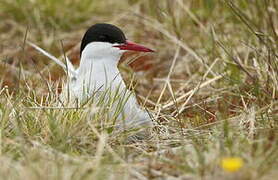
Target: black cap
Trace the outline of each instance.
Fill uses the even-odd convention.
[[[103,42],[116,43],[121,44],[126,42],[126,38],[122,30],[115,26],[110,24],[103,23],[99,23],[90,27],[83,36],[80,51],[80,55],[81,55],[83,50],[86,46],[88,44],[92,42]]]

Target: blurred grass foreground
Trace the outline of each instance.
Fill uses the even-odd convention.
[[[278,47],[278,1],[274,0],[191,0],[101,0],[0,0],[0,6],[0,136],[0,179],[152,179],[257,179],[269,180],[276,179],[278,175]],[[66,75],[58,66],[26,44],[27,40],[32,42],[64,61],[65,53],[77,67],[78,66],[80,40],[87,27],[100,22],[112,23],[122,28],[129,39],[154,48],[157,52],[151,55],[137,54],[126,54],[124,59],[132,60],[132,64],[122,63],[119,66],[127,84],[132,83],[134,78],[136,83],[135,89],[138,101],[154,115],[155,126],[149,139],[131,144],[125,142],[125,133],[115,136],[101,126],[102,121],[110,121],[106,115],[94,116],[101,108],[92,103],[80,108],[55,108],[57,97]],[[227,156],[241,161],[228,161],[223,167],[223,160]]]

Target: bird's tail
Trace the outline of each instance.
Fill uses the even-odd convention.
[[[77,74],[75,69],[71,62],[70,61],[66,55],[66,64],[65,64],[57,58],[43,49],[33,43],[28,41],[27,43],[32,47],[50,59],[63,68],[66,73],[68,73],[68,74],[70,78],[75,77],[76,77]]]

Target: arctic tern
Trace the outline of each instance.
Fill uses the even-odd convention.
[[[111,92],[113,97],[120,96],[113,106],[108,106],[110,113],[114,115],[116,111],[119,111],[118,107],[119,103],[123,103],[121,112],[116,116],[117,126],[122,128],[124,123],[125,128],[138,128],[144,126],[149,127],[153,125],[150,115],[146,110],[141,108],[137,101],[134,93],[127,88],[119,71],[118,66],[119,61],[124,52],[128,51],[149,52],[155,52],[151,49],[146,47],[132,42],[126,39],[126,37],[121,29],[111,24],[101,23],[92,26],[87,30],[82,39],[80,50],[80,65],[76,70],[67,57],[66,58],[66,64],[63,63],[58,59],[36,45],[29,42],[30,45],[54,61],[66,71],[68,75],[68,80],[62,91],[61,96],[64,102],[68,98],[81,104],[96,96],[97,100],[101,94],[109,92],[111,97]],[[124,101],[124,103],[120,102],[120,101]]]

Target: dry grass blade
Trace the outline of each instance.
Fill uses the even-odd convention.
[[[189,91],[181,96],[176,98],[176,101],[178,103],[184,100],[186,97],[191,96],[199,89],[205,87],[210,84],[224,77],[222,76],[224,75],[220,75],[218,76],[217,76],[212,79],[210,79],[202,83],[196,87],[196,88]],[[170,107],[174,105],[175,103],[174,101],[170,101],[172,102],[166,104],[162,106],[162,109],[165,109]]]

